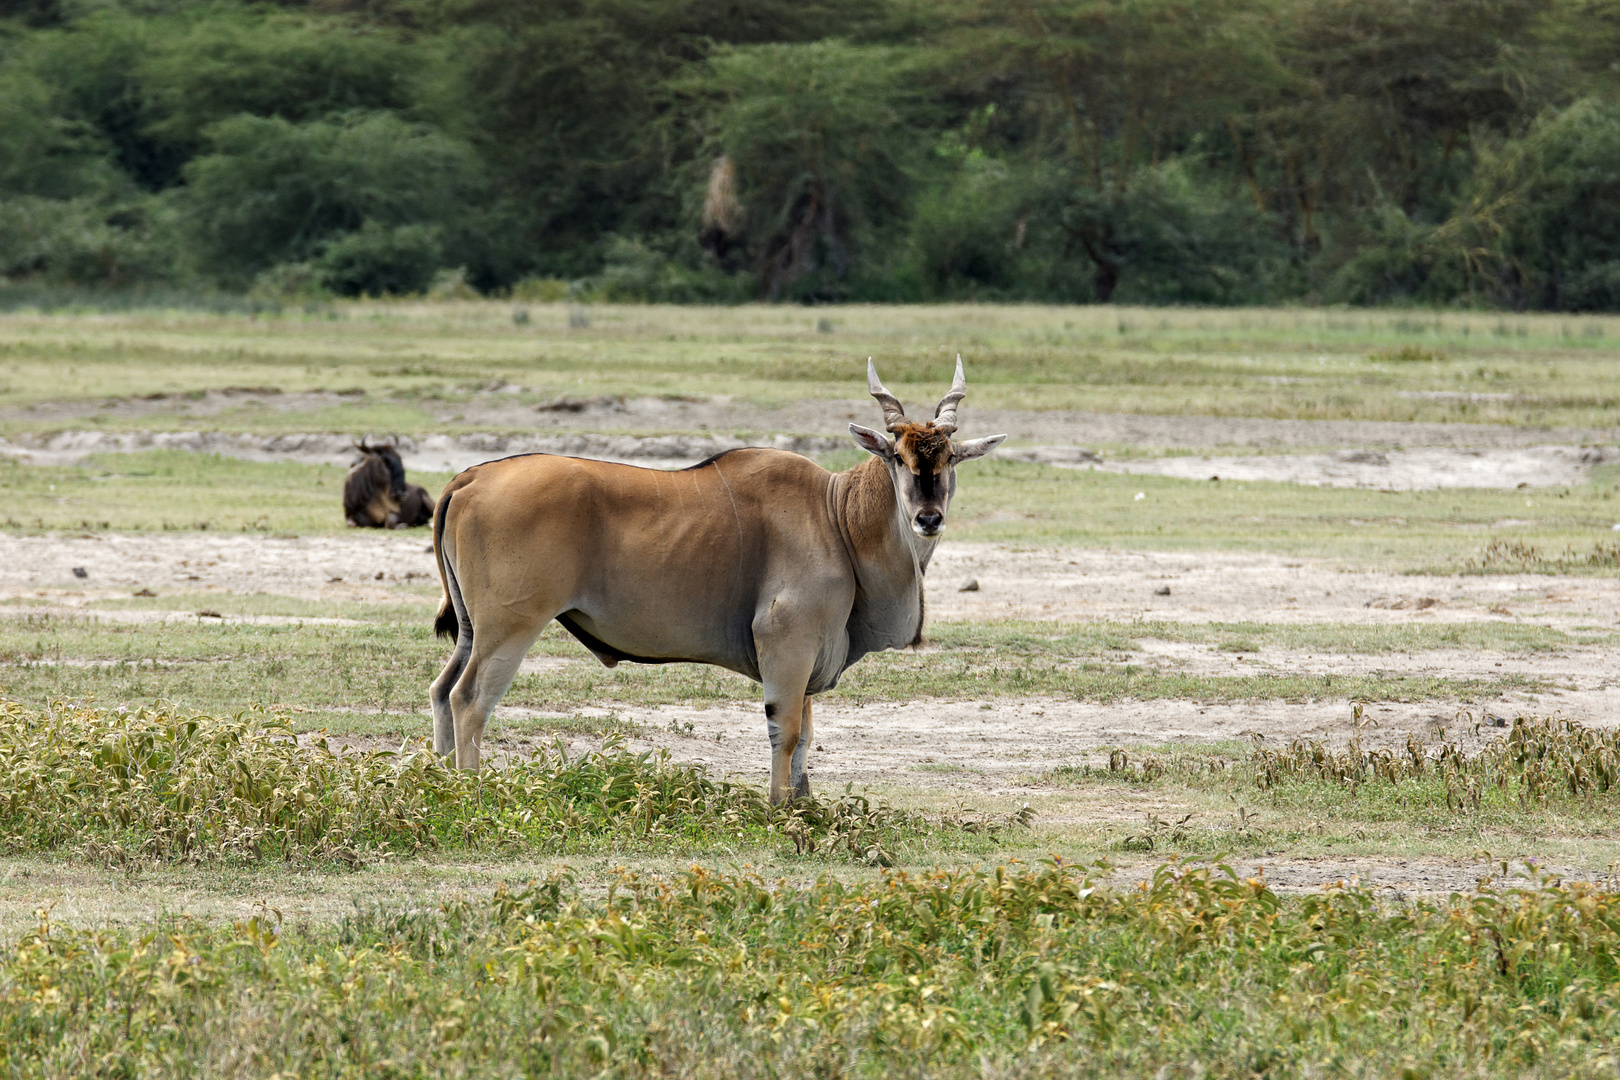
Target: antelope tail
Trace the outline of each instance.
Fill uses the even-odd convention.
[[[452,599],[452,592],[455,588],[454,575],[445,552],[443,538],[451,498],[451,494],[445,494],[435,508],[434,521],[434,549],[445,593],[434,623],[435,633],[441,637],[449,637],[453,643],[459,639],[460,619]]]

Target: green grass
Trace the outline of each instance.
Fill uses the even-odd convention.
[[[776,808],[754,787],[711,778],[703,767],[672,763],[665,754],[631,754],[610,741],[602,751],[569,756],[559,743],[482,775],[449,768],[431,749],[336,754],[322,738],[301,746],[285,723],[256,712],[227,719],[169,709],[109,710],[64,705],[34,710],[14,701],[0,701],[0,847],[7,856],[71,852],[84,858],[136,868],[153,862],[340,863],[357,866],[374,859],[433,852],[580,853],[725,853],[787,845],[798,855],[892,866],[898,853],[927,840],[931,848],[981,849],[994,827],[982,817],[939,824],[850,795],[827,802],[806,799]]]
[[[0,1059],[9,1075],[489,1075],[724,1078],[1070,1076],[1612,1076],[1620,1014],[1620,908],[1604,889],[1534,880],[1472,896],[1389,905],[1368,888],[1340,888],[1292,902],[1228,870],[1167,864],[1142,888],[1113,892],[1086,869],[1054,863],[797,885],[695,869],[658,880],[622,874],[603,892],[579,890],[566,873],[425,910],[363,906],[336,928],[285,926],[268,907],[225,927],[168,919],[130,931],[78,931],[42,919],[0,961]]]
[[[76,466],[35,466],[0,457],[0,494],[8,503],[0,527],[10,530],[152,531],[195,530],[282,534],[330,533],[346,528],[342,508],[342,488],[346,470],[340,466],[250,462],[217,455],[163,450],[129,454],[96,455]],[[437,493],[450,478],[447,474],[413,473],[411,478]]]
[[[110,622],[84,615],[24,610],[0,621],[0,686],[14,698],[40,704],[56,698],[135,706],[164,700],[204,711],[229,712],[247,700],[290,713],[299,729],[405,738],[421,735],[426,686],[442,669],[449,647],[431,633],[431,607],[389,604],[360,625],[246,623],[231,621]],[[1370,627],[1142,623],[1076,625],[1030,623],[940,624],[933,629],[937,651],[876,653],[852,668],[829,698],[863,703],[924,698],[1051,696],[1097,701],[1190,698],[1206,701],[1343,698],[1377,701],[1470,701],[1540,684],[1516,675],[1477,679],[1428,676],[1252,674],[1192,675],[1116,658],[1142,637],[1212,643],[1261,640],[1276,648],[1371,652],[1449,647],[1498,648],[1520,651],[1567,646],[1572,638],[1558,631],[1502,624]],[[757,701],[758,686],[742,676],[704,665],[601,667],[555,624],[544,632],[533,654],[579,660],[561,669],[518,676],[503,702],[565,716],[604,703],[630,706]],[[302,612],[301,602],[243,604]],[[364,605],[349,604],[338,611],[365,618]],[[540,720],[537,730],[561,730],[562,720]]]
[[[510,303],[358,302],[314,314],[255,315],[166,312],[0,316],[0,408],[52,401],[97,401],[154,394],[184,395],[235,386],[366,393],[307,412],[245,407],[200,423],[237,430],[461,430],[455,406],[502,379],[526,389],[501,399],[531,405],[561,394],[729,394],[769,406],[809,398],[863,398],[860,358],[876,355],[889,386],[906,397],[936,397],[957,351],[967,359],[973,404],[1160,414],[1609,426],[1619,403],[1610,374],[1620,323],[1612,317],[1301,310],[1216,311],[1015,305],[851,307],[824,316],[785,306],[724,308],[595,306],[588,329],[570,329],[563,305],[529,305],[532,322],[514,326]],[[170,413],[101,419],[106,428],[199,426],[199,420]],[[12,412],[0,422],[0,434],[61,427],[49,413]],[[831,318],[832,333],[815,330],[821,318]]]
[[[1586,552],[1611,543],[1611,527],[1620,516],[1615,470],[1599,470],[1587,485],[1536,491],[1451,490],[1394,492],[1309,487],[1278,483],[1215,483],[1064,469],[990,459],[963,468],[950,527],[953,539],[1170,551],[1230,550],[1333,559],[1349,565],[1431,573],[1458,573],[1479,561],[1490,542],[1499,537],[1526,540],[1546,549]],[[1612,567],[1570,565],[1570,571],[1611,574]],[[1523,567],[1501,566],[1497,572],[1523,571]]]
[[[1376,654],[1444,649],[1488,649],[1511,653],[1529,653],[1586,645],[1614,643],[1617,635],[1602,629],[1572,634],[1550,627],[1513,622],[1339,624],[1199,623],[1160,620],[1100,621],[1081,624],[1010,621],[986,622],[931,622],[927,639],[950,650],[978,649],[1009,657],[1068,656],[1098,656],[1136,649],[1142,639],[1209,645],[1218,651],[1248,654],[1270,649],[1329,654]]]
[[[1389,492],[1305,487],[1279,483],[1224,484],[1049,467],[987,459],[964,466],[949,528],[953,540],[1180,551],[1217,549],[1333,559],[1346,564],[1428,573],[1511,573],[1535,570],[1590,574],[1614,572],[1612,525],[1620,515],[1620,468],[1599,469],[1590,484],[1531,492],[1466,489],[1436,492]],[[254,462],[175,451],[96,456],[77,466],[34,466],[0,458],[0,492],[7,504],[0,526],[9,530],[150,531],[207,529],[297,535],[343,531],[340,467]],[[1491,558],[1504,543],[1533,544],[1540,560]],[[450,479],[446,474],[412,474],[435,494]],[[846,467],[858,460],[853,452],[828,458],[829,467]]]
[[[390,583],[390,592],[407,594],[399,601],[323,599],[315,600],[269,593],[165,592],[149,597],[96,597],[92,606],[98,611],[161,613],[192,613],[201,607],[213,610],[225,616],[270,617],[281,619],[342,619],[386,625],[419,624],[432,619],[443,592],[434,577],[432,585],[402,585]],[[5,602],[12,606],[38,603],[34,597],[24,597]]]

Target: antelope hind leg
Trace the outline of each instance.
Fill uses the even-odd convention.
[[[451,692],[467,665],[473,646],[471,633],[464,629],[452,652],[446,666],[430,687],[430,699],[434,721],[434,752],[443,757],[449,757],[455,753],[456,741],[453,713],[450,700]]]
[[[510,686],[529,648],[538,635],[538,631],[524,638],[509,638],[500,646],[486,653],[475,645],[465,666],[448,696],[453,722],[455,764],[460,768],[474,770],[479,769],[482,738],[488,716]]]

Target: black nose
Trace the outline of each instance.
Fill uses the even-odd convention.
[[[943,520],[943,514],[936,512],[921,512],[916,517],[916,522],[925,532],[933,532],[939,529]]]

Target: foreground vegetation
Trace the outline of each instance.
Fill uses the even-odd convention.
[[[629,754],[609,741],[605,750],[571,757],[559,746],[543,749],[528,759],[477,775],[450,769],[429,750],[336,754],[323,739],[301,746],[285,723],[254,715],[227,720],[164,709],[138,711],[59,707],[38,711],[7,701],[0,704],[0,848],[7,853],[70,852],[92,860],[128,866],[156,861],[333,862],[358,865],[371,858],[454,849],[556,854],[600,850],[704,852],[786,843],[797,851],[890,866],[896,850],[925,836],[943,837],[940,827],[854,796],[775,809],[756,789],[710,778],[701,767],[672,764],[665,755]],[[995,832],[992,822],[954,821],[959,837]]]
[[[1287,852],[1340,850],[1365,828],[1520,841],[1541,837],[1603,837],[1620,795],[1620,734],[1561,719],[1523,716],[1470,751],[1460,741],[1409,739],[1404,747],[1370,747],[1362,742],[1362,706],[1355,706],[1357,734],[1342,748],[1301,739],[1283,747],[1255,735],[1251,744],[1112,748],[1103,764],[1061,767],[1033,780],[1041,798],[1008,811],[904,812],[853,794],[771,808],[758,790],[654,753],[630,754],[610,731],[599,749],[570,755],[562,742],[498,754],[496,768],[474,776],[446,768],[418,735],[395,751],[331,749],[323,733],[299,739],[285,722],[256,712],[226,720],[175,708],[109,709],[58,704],[41,710],[6,701],[0,737],[0,854],[85,860],[135,873],[161,864],[359,866],[393,858],[440,859],[477,854],[502,860],[602,855],[633,858],[742,857],[868,866],[939,865],[994,851],[1057,850],[1081,859],[1103,852]],[[1149,811],[1146,822],[1086,833],[1069,826],[1023,834],[1054,792],[1152,792],[1151,807],[1190,806],[1180,820]]]
[[[0,729],[0,833],[8,854],[118,864],[132,877],[151,865],[347,865],[449,852],[768,854],[808,881],[692,867],[668,873],[605,872],[579,882],[569,869],[428,905],[362,903],[337,922],[287,922],[271,904],[224,923],[169,916],[124,929],[66,927],[46,909],[0,952],[0,1059],[8,1076],[441,1074],[447,1070],[555,1075],[746,1077],[1061,1075],[1283,1075],[1596,1076],[1612,1074],[1619,1017],[1620,913],[1609,890],[1537,877],[1482,884],[1471,895],[1392,902],[1356,885],[1280,897],[1259,877],[1171,860],[1135,889],[1110,886],[1108,865],[1062,858],[964,870],[962,859],[1017,845],[1027,818],[919,818],[849,798],[772,810],[757,792],[648,755],[554,753],[473,777],[445,770],[431,755],[335,754],[255,715],[229,720],[175,712],[31,711],[9,704]],[[1182,779],[1294,801],[1337,790],[1341,809],[1415,822],[1434,812],[1504,822],[1565,805],[1608,816],[1620,791],[1620,736],[1526,717],[1477,756],[1446,747],[1258,749],[1231,769],[1189,771],[1117,755],[1102,783],[1153,784]],[[959,865],[923,873],[859,869],[927,853]],[[1147,836],[1165,852],[1200,840],[1167,827]]]
[[[1323,1070],[1350,1076],[1609,1076],[1614,1070],[1620,913],[1608,891],[1543,882],[1391,907],[1361,888],[1336,889],[1291,902],[1227,870],[1166,865],[1140,890],[1103,889],[1088,871],[1053,861],[1044,866],[896,875],[853,886],[826,877],[805,888],[695,869],[661,882],[621,875],[601,898],[582,895],[565,874],[427,911],[364,907],[335,927],[284,927],[269,908],[228,928],[172,920],[140,932],[63,930],[45,916],[0,959],[0,1050],[8,1075],[439,1075],[449,1071],[559,1075],[737,1077],[1068,1075],[1301,1075]]]

